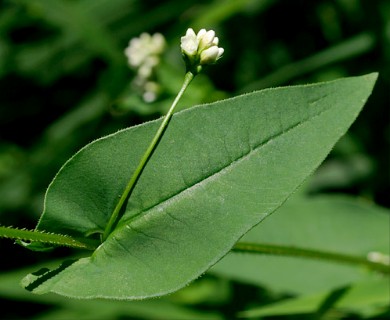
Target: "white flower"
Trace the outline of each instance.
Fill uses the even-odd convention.
[[[202,65],[206,65],[213,64],[223,55],[224,49],[218,47],[219,41],[218,37],[215,36],[215,32],[212,30],[206,31],[205,29],[201,29],[196,35],[192,28],[189,28],[187,31],[185,36],[181,37],[181,50],[188,69],[198,72],[197,70],[200,70]]]
[[[211,64],[216,62],[222,55],[224,51],[224,49],[216,46],[211,46],[213,47],[210,47],[201,52],[200,57],[200,63],[205,65],[206,64]]]
[[[157,58],[161,55],[164,50],[165,46],[165,40],[163,36],[159,33],[152,35],[146,33],[142,33],[139,38],[134,38],[130,40],[129,45],[125,50],[125,55],[127,56],[129,65],[134,68],[137,68],[146,63],[149,63],[150,57]]]
[[[159,92],[158,85],[150,85],[156,83],[150,80],[155,76],[155,68],[160,62],[160,56],[163,52],[165,47],[165,39],[162,34],[158,33],[151,35],[147,33],[142,33],[139,37],[131,39],[128,46],[125,50],[125,55],[127,56],[130,67],[136,71],[136,75],[132,82],[133,86],[142,94],[146,102],[151,102],[155,100]]]
[[[199,40],[198,40],[196,35],[192,28],[189,28],[186,33],[185,37],[181,37],[181,46],[182,52],[188,56],[192,56],[196,55],[198,48]]]
[[[161,89],[159,84],[153,81],[150,81],[145,83],[144,88],[145,90],[143,94],[143,98],[145,102],[152,102],[156,100]]]
[[[215,36],[215,32],[213,30],[207,31],[205,29],[201,29],[198,33],[197,38],[199,41],[199,51],[201,51],[210,47],[214,45],[213,41],[214,41]]]

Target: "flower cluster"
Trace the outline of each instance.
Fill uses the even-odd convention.
[[[189,28],[187,31],[185,36],[181,37],[181,50],[188,70],[197,73],[201,70],[203,65],[214,64],[222,55],[225,49],[218,47],[219,41],[218,37],[215,36],[215,32],[212,30],[206,31],[205,29],[201,29],[196,35],[192,28]]]
[[[142,94],[145,101],[150,102],[154,101],[157,97],[159,90],[159,85],[153,80],[155,67],[160,63],[160,57],[164,50],[166,45],[165,40],[162,34],[158,33],[151,35],[147,33],[142,33],[140,37],[131,39],[128,46],[125,50],[125,55],[127,56],[130,67],[136,71],[136,75],[132,83],[136,89],[138,89]]]

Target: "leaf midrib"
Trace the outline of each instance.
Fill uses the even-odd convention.
[[[180,190],[172,195],[164,199],[158,203],[140,211],[138,213],[123,221],[120,221],[117,228],[112,232],[114,233],[121,230],[131,223],[140,219],[149,213],[150,211],[179,196],[183,193],[196,188],[200,185],[206,182],[208,183],[213,181],[213,177],[221,175],[224,171],[228,172],[231,167],[237,165],[248,158],[254,153],[259,151],[265,146],[276,139],[299,127],[329,111],[335,107],[331,106],[324,110],[320,110],[317,114],[311,115],[306,119],[292,125],[281,132],[270,136],[269,138],[249,149],[248,153],[241,155],[235,160],[231,162],[227,165],[213,172],[209,175],[205,176],[201,179],[189,186]],[[129,200],[131,202],[131,196]]]

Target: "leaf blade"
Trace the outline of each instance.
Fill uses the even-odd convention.
[[[126,211],[118,226],[104,243],[98,247],[91,257],[80,260],[36,288],[35,292],[53,291],[67,296],[88,298],[141,299],[175,291],[199,276],[226,254],[239,238],[282,204],[286,199],[323,160],[334,144],[353,122],[371,92],[377,75],[370,75],[313,85],[263,90],[231,99],[186,110],[175,115],[162,140],[139,180],[127,206]],[[71,159],[61,170],[49,188],[46,199],[46,208],[37,229],[73,234],[79,236],[92,228],[103,228],[111,212],[117,197],[161,120],[124,130],[89,145]],[[61,212],[71,212],[75,210],[68,218]],[[80,211],[86,213],[83,219],[78,215]]]

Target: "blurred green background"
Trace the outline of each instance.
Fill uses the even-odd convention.
[[[180,87],[185,70],[180,53],[180,38],[189,27],[215,30],[225,51],[223,58],[192,84],[181,104],[182,108],[268,87],[316,82],[374,72],[380,73],[378,82],[365,108],[346,136],[338,143],[332,153],[311,180],[308,187],[310,193],[347,193],[390,208],[389,185],[390,99],[390,0],[324,0],[320,1],[300,0],[295,1],[279,0],[170,0],[1,0],[0,5],[0,224],[33,229],[42,210],[45,189],[62,164],[73,154],[87,143],[108,133],[161,116],[165,111]],[[194,286],[196,294],[173,296],[166,301],[156,300],[123,312],[124,304],[118,303],[106,308],[106,319],[165,319],[163,311],[149,314],[138,310],[169,310],[177,299],[185,306],[177,318],[196,318],[207,315],[225,318],[260,300],[263,304],[278,300],[269,288],[254,286],[207,275]],[[131,84],[135,74],[128,66],[124,50],[131,38],[139,36],[142,32],[161,33],[166,37],[167,45],[161,64],[155,70],[154,79],[161,87],[156,101],[147,104]],[[63,319],[71,319],[78,312],[88,318],[87,308],[98,308],[98,303],[87,304],[56,298],[32,297],[28,294],[10,293],[1,300],[7,304],[2,308],[0,319],[58,319],[60,314],[50,313],[60,310]],[[71,250],[61,249],[49,254],[32,253],[3,239],[0,243],[1,260],[0,269],[3,273],[70,254]],[[347,313],[346,318],[359,319],[360,315]],[[4,285],[5,278],[1,278],[0,287]]]

